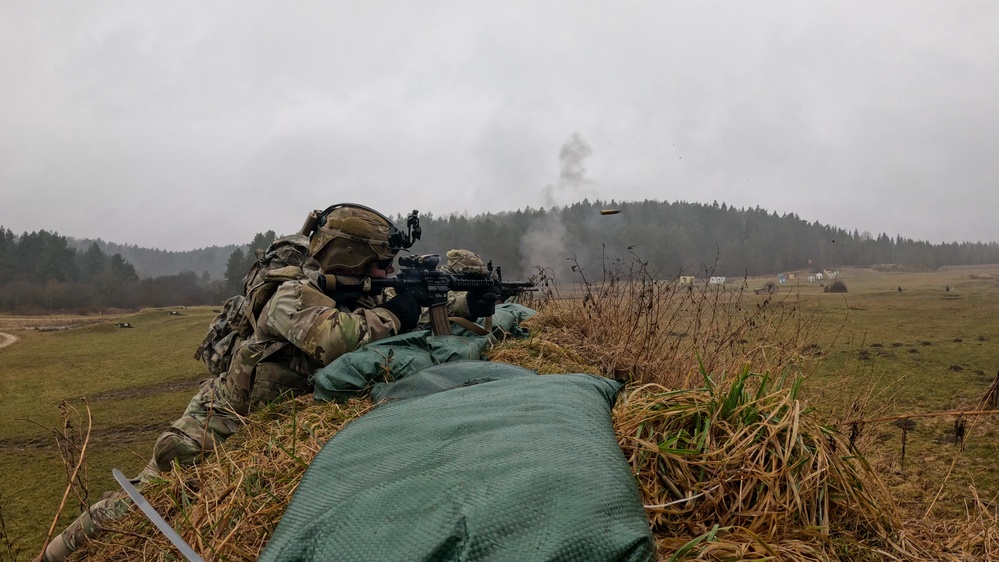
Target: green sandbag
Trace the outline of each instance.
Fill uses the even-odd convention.
[[[464,360],[425,369],[414,375],[392,382],[374,384],[371,391],[371,399],[376,403],[424,396],[450,389],[499,380],[538,376],[536,372],[512,365],[487,361],[472,361]]]
[[[397,380],[437,364],[462,359],[479,359],[490,344],[488,337],[433,336],[429,331],[416,331],[391,337],[368,344],[353,352],[343,355],[316,372],[312,377],[315,401],[345,401],[363,392],[376,382]]]
[[[429,330],[415,331],[372,342],[350,353],[345,354],[314,373],[311,380],[314,387],[314,398],[318,401],[345,401],[369,389],[373,383],[398,380],[431,366],[458,360],[481,359],[483,354],[493,341],[489,336],[476,336],[459,327],[453,335],[433,336]],[[507,334],[521,337],[529,334],[518,323],[534,314],[534,310],[516,303],[497,304],[493,333],[496,338]]]
[[[654,545],[635,481],[614,436],[610,411],[621,384],[610,379],[582,374],[538,376],[520,370],[510,378],[500,378],[499,369],[489,374],[495,380],[384,404],[349,424],[328,442],[307,470],[287,510],[261,556],[260,561],[342,560],[513,561],[646,561],[654,556]],[[428,370],[433,377],[471,381],[482,375],[481,362],[470,361],[438,366]]]
[[[530,335],[528,331],[519,325],[520,323],[534,315],[537,311],[518,303],[501,303],[496,306],[495,313],[492,318],[493,322],[492,335],[497,338],[502,338],[511,336],[515,338],[524,338]],[[468,336],[473,334],[464,328],[452,325],[453,335]]]

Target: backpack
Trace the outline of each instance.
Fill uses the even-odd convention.
[[[194,358],[203,361],[212,375],[217,376],[228,371],[233,353],[241,343],[253,335],[257,316],[282,282],[305,277],[303,266],[309,256],[309,236],[295,234],[276,239],[266,250],[256,250],[257,258],[243,279],[242,293],[226,299],[223,309],[212,321],[205,337],[194,354]]]

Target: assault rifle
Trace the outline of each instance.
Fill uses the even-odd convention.
[[[441,257],[436,254],[420,255],[399,257],[400,273],[384,278],[360,278],[326,275],[320,277],[324,292],[333,295],[346,295],[356,298],[363,294],[379,293],[386,288],[392,287],[398,292],[410,292],[430,309],[431,326],[435,335],[450,334],[447,312],[448,291],[471,291],[493,287],[499,287],[501,302],[523,293],[537,290],[533,281],[503,281],[500,266],[494,269],[491,260],[487,265],[487,273],[451,273],[437,270]],[[487,318],[485,332],[491,331],[491,318]]]

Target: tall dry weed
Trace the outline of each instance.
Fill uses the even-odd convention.
[[[902,527],[885,486],[839,432],[821,424],[799,398],[801,377],[755,375],[746,370],[718,385],[703,371],[704,386],[696,389],[669,390],[651,383],[633,388],[621,398],[614,412],[615,431],[639,484],[651,526],[662,550],[675,555],[683,550],[685,559],[747,559],[773,557],[800,560],[837,560],[844,551],[852,552],[850,560],[881,560],[885,552],[911,556],[920,550],[899,532]]]
[[[537,314],[529,324],[543,339],[572,350],[586,363],[604,375],[641,384],[652,383],[673,389],[699,385],[697,372],[700,367],[711,373],[738,373],[748,364],[756,372],[808,372],[807,366],[815,357],[815,334],[818,329],[817,312],[803,312],[798,294],[790,289],[758,295],[753,293],[746,280],[720,285],[700,281],[684,285],[676,278],[664,280],[648,269],[648,264],[635,257],[630,261],[619,260],[604,266],[599,281],[590,280],[577,264],[572,267],[580,281],[572,284],[544,283]]]

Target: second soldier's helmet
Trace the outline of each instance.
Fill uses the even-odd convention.
[[[397,229],[387,217],[368,207],[350,203],[335,204],[322,211],[313,211],[309,216],[301,233],[310,236],[310,254],[319,264],[324,272],[351,275],[366,275],[372,262],[390,261],[400,250],[412,245],[411,237]]]
[[[452,249],[446,253],[447,260],[447,264],[440,267],[441,270],[451,273],[471,273],[485,275],[489,273],[487,266],[477,254],[469,250],[463,249]]]

